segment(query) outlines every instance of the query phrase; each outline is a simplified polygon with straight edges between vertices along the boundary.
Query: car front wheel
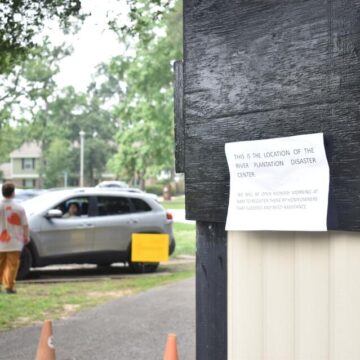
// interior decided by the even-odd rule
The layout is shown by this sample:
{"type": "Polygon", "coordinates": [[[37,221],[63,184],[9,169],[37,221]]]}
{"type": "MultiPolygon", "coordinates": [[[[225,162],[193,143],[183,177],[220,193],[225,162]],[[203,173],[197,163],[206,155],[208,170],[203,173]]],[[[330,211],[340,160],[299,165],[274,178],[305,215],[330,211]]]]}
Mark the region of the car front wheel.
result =
{"type": "Polygon", "coordinates": [[[24,279],[29,275],[31,266],[32,266],[32,255],[30,250],[28,247],[24,247],[24,249],[22,251],[20,258],[20,265],[17,276],[17,279],[20,280],[24,279]]]}
{"type": "Polygon", "coordinates": [[[154,263],[134,262],[130,262],[129,267],[130,265],[130,270],[135,273],[151,273],[156,271],[159,265],[159,263],[154,263]]]}

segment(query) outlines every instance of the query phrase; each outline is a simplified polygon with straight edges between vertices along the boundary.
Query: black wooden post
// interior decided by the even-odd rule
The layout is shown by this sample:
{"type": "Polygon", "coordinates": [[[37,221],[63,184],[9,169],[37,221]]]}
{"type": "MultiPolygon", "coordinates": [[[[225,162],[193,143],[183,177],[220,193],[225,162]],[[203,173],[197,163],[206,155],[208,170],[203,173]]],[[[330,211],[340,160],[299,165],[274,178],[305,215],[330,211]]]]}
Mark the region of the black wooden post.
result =
{"type": "Polygon", "coordinates": [[[197,222],[197,246],[196,269],[196,330],[197,360],[216,359],[227,359],[227,270],[226,236],[224,223],[219,223],[197,222]]]}
{"type": "MultiPolygon", "coordinates": [[[[227,261],[225,223],[197,222],[196,226],[197,231],[196,279],[196,329],[197,359],[209,360],[214,359],[227,359],[227,284],[227,261]]],[[[184,172],[185,168],[185,127],[183,113],[183,62],[177,61],[174,66],[175,77],[174,96],[176,127],[175,125],[176,145],[175,151],[176,155],[176,172],[184,172]]]]}
{"type": "Polygon", "coordinates": [[[184,0],[184,61],[176,64],[175,71],[177,76],[176,95],[176,138],[177,171],[185,173],[186,217],[197,222],[197,360],[226,360],[226,234],[224,228],[227,211],[229,188],[229,175],[223,146],[228,142],[263,139],[322,132],[331,143],[331,156],[329,160],[331,179],[331,207],[337,217],[331,228],[352,231],[360,231],[360,109],[360,55],[360,0],[296,1],[184,0]]]}
{"type": "Polygon", "coordinates": [[[175,136],[176,140],[175,145],[175,165],[177,173],[184,173],[185,169],[184,148],[185,141],[184,136],[185,136],[184,131],[183,101],[183,61],[176,61],[174,64],[175,81],[174,86],[174,101],[175,123],[175,136]]]}

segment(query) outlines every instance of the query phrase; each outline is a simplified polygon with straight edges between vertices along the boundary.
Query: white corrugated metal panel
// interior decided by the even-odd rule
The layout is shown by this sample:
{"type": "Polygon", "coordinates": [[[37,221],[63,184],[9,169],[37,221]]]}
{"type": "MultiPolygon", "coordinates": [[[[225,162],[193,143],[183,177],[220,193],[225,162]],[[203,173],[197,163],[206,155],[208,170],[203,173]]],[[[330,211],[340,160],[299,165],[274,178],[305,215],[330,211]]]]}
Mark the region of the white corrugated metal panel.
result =
{"type": "Polygon", "coordinates": [[[229,232],[228,241],[228,345],[229,360],[354,360],[360,359],[360,343],[358,339],[360,332],[360,234],[344,232],[312,233],[288,232],[229,232]]]}

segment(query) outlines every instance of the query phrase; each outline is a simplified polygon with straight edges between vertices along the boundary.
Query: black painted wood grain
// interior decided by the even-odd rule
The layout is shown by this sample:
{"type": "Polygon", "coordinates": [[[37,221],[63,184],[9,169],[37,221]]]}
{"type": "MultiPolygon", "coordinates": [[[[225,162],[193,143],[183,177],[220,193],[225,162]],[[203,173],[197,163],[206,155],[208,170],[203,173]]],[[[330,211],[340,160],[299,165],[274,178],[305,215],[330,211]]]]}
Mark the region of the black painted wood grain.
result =
{"type": "Polygon", "coordinates": [[[184,100],[186,207],[188,219],[213,222],[225,222],[228,201],[229,177],[224,148],[225,142],[261,139],[321,132],[333,138],[333,154],[330,163],[334,202],[338,218],[338,230],[360,230],[360,20],[360,0],[305,1],[291,0],[184,0],[184,100]]]}
{"type": "Polygon", "coordinates": [[[196,270],[196,360],[227,360],[227,249],[227,237],[224,223],[215,223],[197,222],[197,245],[196,270]]]}
{"type": "Polygon", "coordinates": [[[184,122],[183,109],[183,61],[176,61],[174,64],[174,72],[175,76],[174,91],[174,101],[175,123],[175,167],[177,173],[183,173],[185,170],[185,160],[184,155],[185,147],[184,140],[185,142],[184,136],[185,126],[184,122]]]}

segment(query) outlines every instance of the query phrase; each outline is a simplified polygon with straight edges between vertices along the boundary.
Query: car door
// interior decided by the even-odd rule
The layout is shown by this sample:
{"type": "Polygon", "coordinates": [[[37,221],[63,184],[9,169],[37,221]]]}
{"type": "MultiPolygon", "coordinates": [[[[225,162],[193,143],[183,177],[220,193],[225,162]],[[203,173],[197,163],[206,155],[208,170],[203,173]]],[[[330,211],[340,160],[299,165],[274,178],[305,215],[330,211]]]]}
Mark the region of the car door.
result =
{"type": "Polygon", "coordinates": [[[128,198],[123,196],[97,196],[97,215],[92,219],[94,226],[94,251],[102,252],[113,251],[127,251],[129,247],[131,239],[131,235],[138,224],[138,217],[136,213],[132,212],[131,204],[128,198]]]}
{"type": "Polygon", "coordinates": [[[89,210],[90,198],[87,196],[78,196],[67,199],[53,208],[60,209],[65,214],[71,203],[78,204],[80,213],[76,216],[47,219],[46,217],[42,223],[41,229],[38,234],[38,239],[41,244],[41,248],[44,256],[72,255],[90,252],[93,250],[93,226],[89,221],[89,210]]]}

